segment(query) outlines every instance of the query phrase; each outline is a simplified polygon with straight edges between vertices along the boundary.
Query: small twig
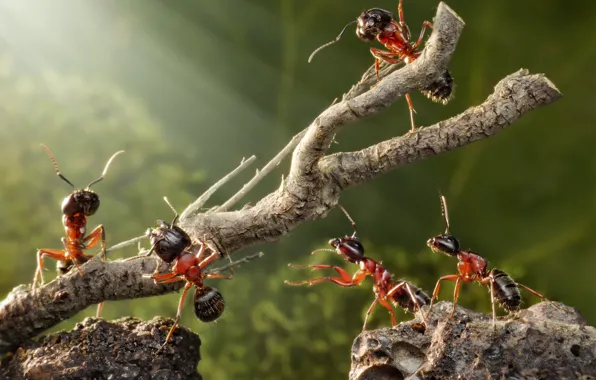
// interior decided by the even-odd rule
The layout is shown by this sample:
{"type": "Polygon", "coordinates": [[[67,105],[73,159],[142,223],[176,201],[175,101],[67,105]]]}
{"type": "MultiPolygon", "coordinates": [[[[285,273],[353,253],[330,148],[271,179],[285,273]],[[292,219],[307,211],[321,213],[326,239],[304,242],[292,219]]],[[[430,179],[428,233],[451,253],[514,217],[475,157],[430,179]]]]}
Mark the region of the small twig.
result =
{"type": "Polygon", "coordinates": [[[215,209],[214,212],[221,212],[226,211],[235,204],[242,198],[257,184],[277,166],[286,156],[292,152],[306,133],[307,129],[305,129],[294,136],[290,142],[271,160],[261,169],[257,171],[254,177],[247,183],[235,194],[230,199],[220,206],[215,209]]]}
{"type": "Polygon", "coordinates": [[[204,272],[209,273],[219,273],[223,271],[231,269],[233,267],[237,266],[242,263],[248,262],[254,259],[260,258],[264,256],[264,252],[258,252],[258,253],[250,255],[238,260],[230,262],[230,263],[224,266],[212,269],[204,272]]]}
{"type": "Polygon", "coordinates": [[[240,165],[231,172],[222,178],[213,185],[206,191],[196,200],[192,203],[184,210],[180,216],[181,221],[186,218],[192,214],[196,213],[218,189],[238,174],[245,169],[256,160],[256,156],[253,155],[247,159],[242,161],[240,165]]]}
{"type": "Polygon", "coordinates": [[[136,237],[126,241],[121,242],[107,249],[106,248],[106,252],[112,252],[129,246],[141,241],[142,240],[147,239],[147,235],[142,235],[137,237],[136,237]]]}

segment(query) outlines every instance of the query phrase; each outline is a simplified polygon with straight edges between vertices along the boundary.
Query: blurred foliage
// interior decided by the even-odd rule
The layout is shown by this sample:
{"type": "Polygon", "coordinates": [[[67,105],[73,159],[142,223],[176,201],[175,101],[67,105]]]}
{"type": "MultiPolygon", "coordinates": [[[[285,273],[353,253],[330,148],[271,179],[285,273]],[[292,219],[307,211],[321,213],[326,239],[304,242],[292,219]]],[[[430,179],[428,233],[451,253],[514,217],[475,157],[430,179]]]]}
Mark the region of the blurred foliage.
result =
{"type": "MultiPolygon", "coordinates": [[[[103,204],[89,225],[105,225],[109,245],[141,234],[156,219],[172,216],[161,197],[167,195],[180,210],[246,156],[257,154],[260,166],[356,80],[372,62],[367,46],[349,33],[337,44],[320,53],[310,65],[305,60],[313,49],[331,39],[366,7],[396,8],[397,0],[348,2],[307,0],[221,1],[213,2],[149,0],[141,2],[56,0],[51,2],[3,2],[0,6],[0,195],[0,250],[4,264],[0,269],[0,288],[5,294],[18,284],[32,281],[36,248],[58,248],[63,231],[59,204],[71,189],[54,174],[50,161],[38,144],[44,143],[52,149],[64,174],[79,187],[97,177],[111,154],[123,148],[127,152],[116,159],[104,181],[94,187],[103,204]]],[[[485,141],[407,167],[344,193],[341,200],[356,220],[368,251],[398,276],[409,280],[430,292],[439,276],[455,272],[455,261],[426,249],[425,240],[443,229],[437,192],[440,187],[449,199],[453,231],[464,243],[524,284],[581,310],[591,324],[596,323],[593,270],[596,266],[592,235],[596,228],[596,162],[592,156],[596,121],[591,90],[596,84],[593,24],[596,20],[596,3],[584,2],[571,6],[559,1],[475,2],[456,0],[447,2],[467,23],[450,68],[457,84],[455,99],[447,106],[436,105],[413,93],[418,124],[429,125],[481,102],[500,78],[522,67],[547,74],[565,95],[560,102],[525,116],[514,128],[485,141]]],[[[311,250],[326,246],[328,239],[352,231],[344,216],[336,209],[325,219],[306,224],[275,244],[255,247],[266,252],[264,259],[244,265],[233,281],[213,281],[226,297],[227,309],[218,324],[199,324],[188,306],[181,322],[201,334],[203,345],[200,371],[210,379],[245,378],[345,378],[349,368],[351,342],[360,330],[364,315],[373,298],[369,280],[359,288],[345,289],[329,284],[300,288],[285,287],[282,280],[312,278],[316,273],[287,267],[287,263],[343,263],[333,254],[307,255],[311,250]]],[[[402,100],[385,112],[344,130],[332,150],[355,150],[406,131],[409,127],[407,107],[402,100]]],[[[177,294],[148,299],[106,303],[103,317],[176,315],[177,294]]],[[[404,0],[406,18],[414,35],[435,10],[436,3],[404,0]]],[[[480,311],[490,311],[489,297],[483,287],[464,285],[459,303],[480,311]]],[[[253,203],[278,186],[286,162],[243,201],[253,203]]],[[[209,206],[223,202],[249,178],[248,171],[217,193],[209,206]]],[[[388,313],[377,309],[369,327],[390,326],[388,313]]],[[[92,307],[59,327],[67,328],[95,311],[92,307]]],[[[112,257],[133,256],[134,248],[115,253],[112,257]]],[[[441,298],[450,300],[452,287],[445,286],[441,298]]]]}

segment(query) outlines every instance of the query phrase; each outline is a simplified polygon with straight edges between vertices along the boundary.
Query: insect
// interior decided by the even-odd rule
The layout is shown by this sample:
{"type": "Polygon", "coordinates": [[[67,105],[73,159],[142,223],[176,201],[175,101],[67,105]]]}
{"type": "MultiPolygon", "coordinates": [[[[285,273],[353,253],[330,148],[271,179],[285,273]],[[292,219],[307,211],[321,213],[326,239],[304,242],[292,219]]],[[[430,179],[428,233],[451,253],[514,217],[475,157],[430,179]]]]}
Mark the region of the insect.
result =
{"type": "Polygon", "coordinates": [[[297,282],[285,281],[286,284],[294,286],[311,285],[323,282],[332,282],[343,287],[349,287],[361,284],[369,274],[373,279],[375,298],[367,312],[363,326],[365,331],[368,319],[375,306],[379,303],[388,310],[391,316],[393,326],[397,325],[396,317],[390,302],[397,305],[410,312],[414,313],[430,303],[430,298],[423,291],[412,284],[402,280],[394,281],[391,273],[378,262],[364,255],[365,251],[363,246],[357,236],[356,224],[344,208],[340,204],[340,208],[351,222],[354,230],[353,234],[338,238],[331,239],[329,243],[334,249],[319,249],[312,252],[312,254],[323,251],[335,252],[347,261],[360,267],[352,277],[342,267],[327,265],[288,265],[295,268],[332,269],[338,273],[340,277],[326,277],[297,282]]]}
{"type": "MultiPolygon", "coordinates": [[[[144,278],[150,278],[157,284],[164,284],[182,281],[186,281],[179,303],[175,321],[167,336],[163,347],[170,341],[179,323],[185,299],[189,290],[194,286],[196,290],[194,298],[194,311],[197,318],[204,322],[212,322],[219,318],[222,314],[225,308],[225,302],[223,296],[220,291],[215,288],[209,287],[204,284],[204,279],[211,278],[232,279],[234,274],[224,275],[213,272],[209,273],[205,271],[205,268],[220,257],[220,253],[214,247],[207,243],[199,242],[199,248],[196,254],[185,249],[175,258],[176,261],[170,273],[156,273],[143,275],[144,278]]],[[[242,262],[245,262],[257,256],[262,257],[261,253],[230,263],[218,271],[228,270],[242,262]]]]}
{"type": "Polygon", "coordinates": [[[541,294],[520,283],[516,283],[508,274],[498,269],[487,270],[488,261],[472,251],[460,249],[460,243],[451,233],[447,205],[445,197],[440,195],[442,214],[446,223],[445,232],[428,240],[427,244],[433,251],[442,253],[458,259],[458,274],[442,276],[436,283],[427,317],[431,310],[433,301],[438,297],[441,280],[455,281],[454,302],[452,316],[455,311],[460,289],[461,281],[469,283],[477,282],[481,285],[488,286],[491,296],[493,327],[496,327],[495,300],[508,312],[515,312],[520,309],[521,301],[520,287],[544,301],[549,301],[541,294]]]}
{"type": "MultiPolygon", "coordinates": [[[[404,20],[403,7],[403,0],[399,0],[398,10],[399,22],[395,19],[392,12],[378,8],[373,8],[363,12],[357,19],[347,24],[335,39],[317,48],[310,56],[308,62],[311,62],[315,55],[322,49],[339,41],[349,25],[356,24],[356,34],[359,39],[366,42],[373,42],[376,38],[387,50],[372,47],[370,51],[375,59],[375,69],[378,83],[380,79],[379,71],[381,60],[391,64],[397,64],[401,63],[410,64],[420,56],[421,52],[418,50],[421,44],[427,27],[432,29],[432,23],[424,21],[418,39],[414,42],[410,41],[411,36],[409,28],[404,20]]],[[[447,69],[438,79],[420,91],[431,100],[445,104],[451,99],[453,87],[453,80],[447,69]]],[[[411,125],[411,132],[416,130],[414,119],[415,112],[410,95],[406,93],[406,99],[410,113],[411,125]]]]}
{"type": "MultiPolygon", "coordinates": [[[[82,276],[82,272],[79,266],[87,261],[92,257],[85,254],[84,250],[92,248],[100,241],[102,250],[102,260],[106,259],[105,236],[105,228],[101,225],[97,226],[89,235],[85,236],[86,230],[87,217],[93,215],[98,210],[100,203],[99,196],[89,188],[103,179],[112,161],[124,151],[119,151],[110,157],[100,177],[91,182],[86,188],[78,190],[60,171],[57,163],[52,153],[48,147],[42,144],[53,163],[56,172],[59,177],[75,189],[72,193],[65,197],[62,203],[63,221],[66,237],[62,238],[64,249],[41,249],[37,251],[37,268],[34,276],[32,288],[36,287],[38,280],[42,286],[44,282],[43,271],[44,267],[43,260],[45,255],[61,262],[58,266],[58,272],[65,273],[74,265],[82,276]]],[[[102,303],[98,307],[97,316],[101,311],[102,303]]]]}

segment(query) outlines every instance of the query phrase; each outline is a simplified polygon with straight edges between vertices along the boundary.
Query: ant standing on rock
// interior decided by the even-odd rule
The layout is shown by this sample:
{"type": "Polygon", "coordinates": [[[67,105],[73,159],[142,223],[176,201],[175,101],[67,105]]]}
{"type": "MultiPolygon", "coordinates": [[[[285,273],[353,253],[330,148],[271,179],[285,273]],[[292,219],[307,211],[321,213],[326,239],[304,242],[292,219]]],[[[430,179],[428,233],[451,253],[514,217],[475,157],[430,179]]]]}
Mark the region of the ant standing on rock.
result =
{"type": "MultiPolygon", "coordinates": [[[[340,40],[347,27],[355,23],[357,24],[356,34],[359,39],[366,42],[371,42],[375,40],[385,46],[386,50],[371,47],[370,51],[375,59],[375,67],[378,83],[380,79],[380,62],[384,61],[390,64],[397,64],[402,63],[409,64],[416,60],[421,54],[419,50],[427,27],[432,28],[433,26],[430,22],[424,21],[418,39],[414,42],[410,41],[411,36],[409,28],[404,20],[402,0],[399,0],[398,10],[399,16],[399,21],[395,20],[391,12],[378,8],[373,8],[363,12],[357,19],[347,24],[335,39],[317,48],[310,56],[308,62],[322,49],[340,40]]],[[[431,100],[445,104],[451,99],[453,87],[453,80],[447,69],[437,80],[420,91],[431,100]]],[[[410,114],[412,132],[416,130],[414,119],[415,111],[409,93],[405,94],[410,114]]]]}
{"type": "Polygon", "coordinates": [[[491,297],[493,325],[496,329],[495,299],[507,312],[515,312],[520,309],[521,301],[520,286],[543,301],[550,302],[541,294],[520,283],[516,283],[508,274],[498,269],[487,270],[488,260],[469,250],[461,250],[459,241],[450,233],[450,224],[445,196],[440,195],[442,214],[446,223],[445,232],[428,240],[427,244],[433,251],[442,253],[458,259],[458,274],[442,276],[436,283],[427,317],[431,310],[434,300],[438,297],[441,280],[455,281],[453,308],[451,315],[455,312],[461,284],[462,281],[469,283],[477,282],[481,285],[488,286],[491,297]]]}
{"type": "Polygon", "coordinates": [[[365,331],[367,320],[378,302],[388,310],[391,316],[393,326],[397,325],[396,316],[389,302],[398,305],[409,312],[414,313],[430,303],[430,298],[420,289],[408,282],[401,280],[395,282],[391,273],[378,262],[364,256],[364,248],[356,234],[356,224],[344,208],[340,204],[340,208],[351,222],[354,230],[351,236],[331,239],[329,243],[334,249],[321,249],[315,250],[311,254],[323,251],[335,252],[347,261],[357,265],[361,268],[352,276],[341,267],[328,265],[288,265],[295,268],[328,269],[334,269],[341,277],[326,277],[297,282],[285,281],[286,284],[294,286],[316,284],[322,282],[332,282],[343,287],[348,287],[360,285],[368,275],[372,276],[374,283],[373,287],[375,294],[375,299],[367,311],[363,327],[365,331]]]}
{"type": "MultiPolygon", "coordinates": [[[[100,177],[90,183],[85,189],[75,190],[64,199],[62,203],[63,220],[66,236],[62,238],[64,249],[41,249],[37,251],[37,269],[34,276],[32,288],[36,287],[39,280],[42,286],[44,282],[43,271],[44,267],[43,262],[44,256],[48,256],[62,263],[59,267],[59,271],[65,273],[74,265],[82,276],[80,265],[88,261],[93,256],[87,256],[83,251],[93,247],[101,241],[102,259],[106,259],[105,236],[105,228],[101,225],[97,226],[89,235],[85,236],[86,230],[87,217],[92,215],[98,210],[100,203],[99,196],[89,188],[104,179],[112,160],[125,151],[119,151],[110,157],[100,177]]],[[[49,148],[42,144],[53,163],[56,172],[59,177],[74,188],[76,187],[59,171],[58,164],[49,148]]],[[[101,312],[102,304],[98,304],[97,317],[101,312]]]]}

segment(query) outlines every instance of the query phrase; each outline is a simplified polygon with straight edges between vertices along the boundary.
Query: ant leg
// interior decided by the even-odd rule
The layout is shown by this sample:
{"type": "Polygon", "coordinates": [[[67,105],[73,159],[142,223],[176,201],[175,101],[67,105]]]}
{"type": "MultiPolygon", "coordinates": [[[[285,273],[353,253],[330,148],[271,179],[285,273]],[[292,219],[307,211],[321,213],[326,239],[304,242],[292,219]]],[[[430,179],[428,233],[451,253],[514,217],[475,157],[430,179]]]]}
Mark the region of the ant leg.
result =
{"type": "Polygon", "coordinates": [[[438,296],[440,289],[440,285],[441,281],[445,280],[450,281],[457,281],[460,277],[460,275],[455,274],[453,275],[449,275],[441,277],[437,282],[431,298],[431,302],[427,313],[425,318],[429,318],[428,317],[432,309],[433,304],[435,299],[439,297],[438,296]]]}
{"type": "Polygon", "coordinates": [[[217,251],[212,251],[212,253],[207,257],[201,261],[200,261],[198,265],[197,265],[200,270],[202,269],[215,260],[219,258],[219,255],[217,251]]]}
{"type": "Polygon", "coordinates": [[[233,279],[234,277],[234,275],[233,274],[229,275],[224,275],[213,273],[204,274],[205,278],[210,278],[227,279],[233,279]]]}
{"type": "Polygon", "coordinates": [[[44,285],[43,268],[44,270],[43,259],[44,256],[48,256],[56,260],[61,261],[66,261],[67,259],[66,257],[67,251],[63,250],[51,249],[41,249],[37,251],[37,268],[33,280],[32,289],[35,289],[39,280],[40,280],[40,286],[44,285]]]}
{"type": "Polygon", "coordinates": [[[378,297],[375,297],[375,299],[369,308],[366,314],[364,322],[362,331],[364,331],[366,330],[366,326],[368,319],[374,308],[378,302],[379,301],[378,297]]]}
{"type": "Polygon", "coordinates": [[[491,273],[488,277],[483,279],[478,282],[482,285],[487,285],[487,281],[488,279],[488,284],[490,287],[491,302],[492,310],[493,324],[493,328],[496,332],[496,314],[495,307],[494,286],[494,282],[495,284],[494,278],[491,273]]]}
{"type": "Polygon", "coordinates": [[[413,106],[410,95],[411,94],[407,93],[405,95],[407,102],[410,114],[411,124],[411,129],[410,131],[411,133],[416,131],[416,128],[414,120],[414,113],[416,113],[415,108],[414,110],[413,106]]]}
{"type": "Polygon", "coordinates": [[[546,297],[530,288],[522,284],[518,283],[516,283],[516,284],[537,297],[541,299],[541,301],[550,303],[551,304],[556,308],[562,311],[566,312],[568,311],[564,309],[559,306],[554,302],[547,299],[546,297]]]}
{"type": "Polygon", "coordinates": [[[187,282],[182,293],[179,303],[176,318],[174,324],[170,330],[162,347],[162,348],[165,347],[170,340],[176,328],[181,317],[181,315],[185,299],[189,290],[193,285],[193,283],[189,282],[187,282]]]}
{"type": "Polygon", "coordinates": [[[99,302],[96,313],[96,318],[100,318],[103,307],[104,302],[101,302],[100,304],[99,302]]]}
{"type": "Polygon", "coordinates": [[[409,28],[405,22],[403,10],[403,0],[400,0],[398,6],[399,19],[399,23],[402,28],[405,35],[405,39],[409,41],[410,37],[410,32],[409,28]]]}
{"type": "Polygon", "coordinates": [[[289,266],[296,268],[312,268],[312,270],[319,269],[333,269],[342,277],[326,277],[303,281],[297,282],[285,281],[286,284],[294,286],[304,285],[308,285],[310,286],[322,282],[332,282],[344,287],[349,287],[357,285],[363,282],[366,276],[366,271],[358,270],[351,278],[348,272],[343,269],[344,268],[328,265],[295,265],[289,264],[289,266]]]}
{"type": "Polygon", "coordinates": [[[156,284],[160,284],[179,281],[181,280],[180,275],[174,272],[168,272],[170,273],[158,274],[145,274],[141,277],[146,278],[148,278],[153,279],[156,284]]]}
{"type": "Polygon", "coordinates": [[[102,255],[102,261],[106,261],[107,255],[105,241],[105,230],[103,225],[99,225],[86,237],[83,239],[83,243],[85,243],[85,248],[88,249],[93,248],[97,243],[101,241],[102,255]]]}
{"type": "Polygon", "coordinates": [[[458,302],[459,293],[461,285],[461,278],[462,277],[458,276],[455,286],[454,295],[453,309],[450,315],[450,319],[453,316],[456,310],[457,300],[458,302]]]}
{"type": "Polygon", "coordinates": [[[413,50],[415,50],[419,47],[422,42],[425,32],[427,27],[431,29],[433,29],[433,24],[428,21],[424,21],[421,30],[420,34],[418,39],[412,47],[413,50]]]}
{"type": "Polygon", "coordinates": [[[387,299],[379,299],[379,303],[388,310],[389,310],[392,320],[392,326],[396,326],[397,325],[397,321],[393,308],[388,303],[386,300],[387,299]]]}

